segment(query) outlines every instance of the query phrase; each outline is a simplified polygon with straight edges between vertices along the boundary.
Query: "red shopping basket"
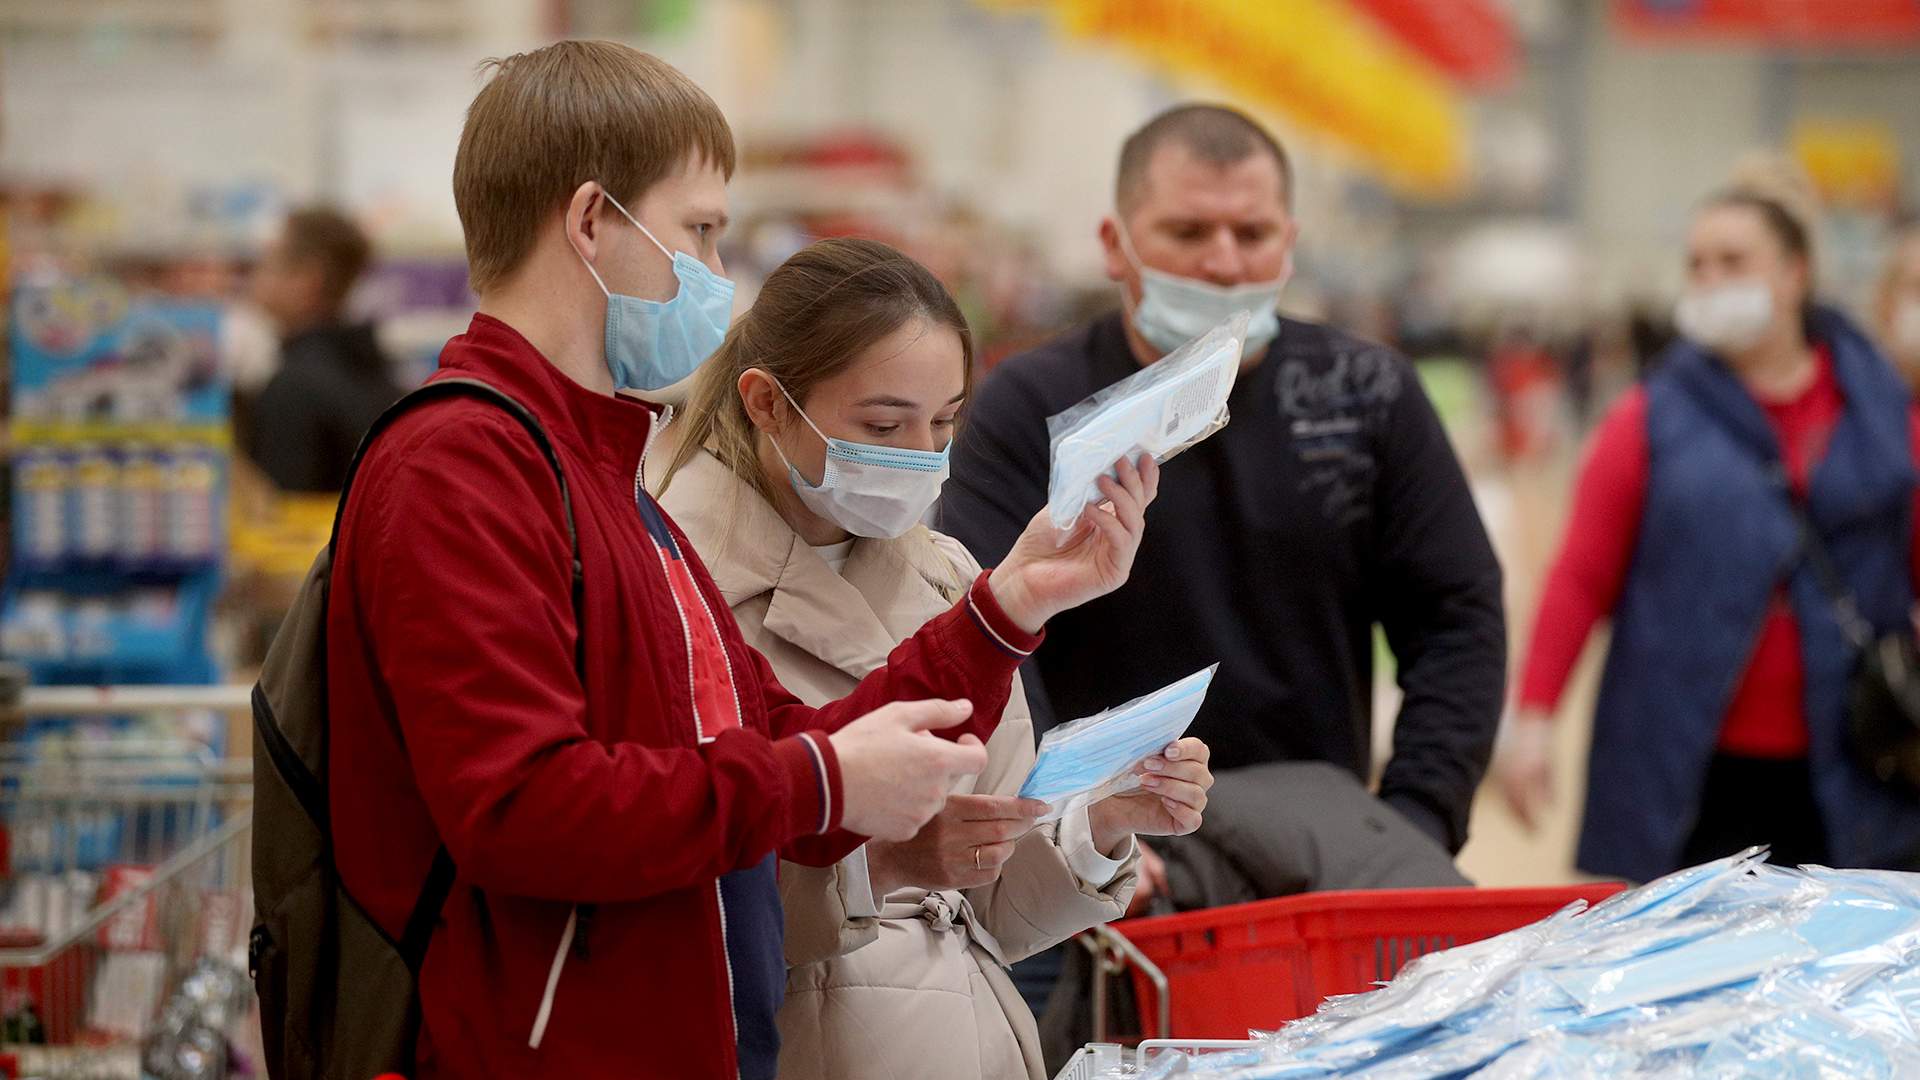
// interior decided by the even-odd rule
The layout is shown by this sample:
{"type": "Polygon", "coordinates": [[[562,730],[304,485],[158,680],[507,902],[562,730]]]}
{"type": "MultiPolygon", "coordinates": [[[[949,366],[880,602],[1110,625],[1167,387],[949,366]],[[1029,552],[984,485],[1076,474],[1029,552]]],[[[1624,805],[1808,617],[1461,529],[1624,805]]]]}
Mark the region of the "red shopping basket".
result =
{"type": "Polygon", "coordinates": [[[1245,1038],[1249,1030],[1268,1030],[1312,1012],[1327,997],[1370,990],[1420,955],[1498,935],[1546,917],[1575,900],[1598,901],[1624,889],[1621,883],[1596,884],[1547,888],[1470,888],[1321,892],[1160,917],[1123,921],[1110,927],[1165,976],[1164,1001],[1150,970],[1133,957],[1132,972],[1145,1026],[1152,1027],[1155,1012],[1168,1020],[1171,1030],[1157,1033],[1166,1038],[1245,1038]]]}

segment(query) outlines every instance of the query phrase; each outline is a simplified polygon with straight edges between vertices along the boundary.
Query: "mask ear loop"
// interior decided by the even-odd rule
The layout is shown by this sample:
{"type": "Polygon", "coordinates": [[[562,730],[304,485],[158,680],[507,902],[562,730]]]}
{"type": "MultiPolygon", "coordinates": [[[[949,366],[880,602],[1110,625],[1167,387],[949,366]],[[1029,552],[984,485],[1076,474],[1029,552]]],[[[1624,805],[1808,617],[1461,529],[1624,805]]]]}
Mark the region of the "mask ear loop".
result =
{"type": "MultiPolygon", "coordinates": [[[[757,368],[772,381],[795,411],[812,430],[822,439],[830,454],[832,447],[832,441],[813,422],[793,398],[778,378],[761,369],[757,368]]],[[[825,488],[827,477],[831,470],[830,455],[823,472],[823,476],[820,484],[814,484],[805,477],[785,454],[776,437],[769,435],[769,441],[782,461],[792,473],[816,489],[825,488]]]]}
{"type": "MultiPolygon", "coordinates": [[[[600,194],[624,217],[666,256],[669,260],[670,267],[676,264],[676,255],[665,246],[621,204],[602,185],[600,194]]],[[[613,294],[592,264],[575,246],[575,252],[589,271],[605,296],[610,300],[613,294]]],[[[569,236],[570,247],[573,242],[569,236]]]]}
{"type": "Polygon", "coordinates": [[[774,381],[776,386],[796,412],[803,420],[822,440],[830,450],[833,440],[824,434],[792,397],[781,382],[769,373],[768,377],[774,381]]]}
{"type": "MultiPolygon", "coordinates": [[[[613,295],[593,265],[573,242],[572,237],[568,237],[569,244],[602,291],[606,298],[610,301],[613,295]]],[[[606,195],[604,187],[601,194],[606,195]]],[[[605,196],[611,201],[611,195],[605,196]]]]}
{"type": "Polygon", "coordinates": [[[676,259],[676,254],[663,244],[620,203],[602,186],[602,193],[607,200],[612,205],[637,229],[644,235],[672,262],[676,259]]]}
{"type": "Polygon", "coordinates": [[[1133,247],[1127,227],[1116,212],[1114,220],[1116,229],[1124,256],[1136,273],[1145,275],[1145,267],[1133,247]]]}

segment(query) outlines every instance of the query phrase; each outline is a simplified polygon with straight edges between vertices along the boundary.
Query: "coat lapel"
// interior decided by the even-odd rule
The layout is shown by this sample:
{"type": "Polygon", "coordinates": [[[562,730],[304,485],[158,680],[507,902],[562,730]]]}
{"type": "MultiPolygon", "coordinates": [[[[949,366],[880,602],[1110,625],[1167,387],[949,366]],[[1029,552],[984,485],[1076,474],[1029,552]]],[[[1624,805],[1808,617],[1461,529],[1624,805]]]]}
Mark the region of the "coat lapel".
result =
{"type": "MultiPolygon", "coordinates": [[[[763,626],[770,632],[832,666],[860,679],[884,665],[895,640],[859,590],[840,574],[835,573],[814,550],[795,538],[773,589],[763,626]]],[[[856,560],[867,541],[860,541],[854,548],[856,560]]],[[[779,526],[792,536],[791,530],[781,521],[779,526]]]]}
{"type": "Polygon", "coordinates": [[[791,529],[766,501],[708,453],[696,454],[672,485],[675,516],[700,549],[715,543],[707,562],[729,607],[764,594],[769,600],[762,627],[768,632],[852,677],[863,678],[884,665],[895,644],[918,630],[931,612],[949,606],[955,601],[934,584],[947,560],[919,529],[900,540],[858,539],[843,573],[837,573],[791,529]]]}

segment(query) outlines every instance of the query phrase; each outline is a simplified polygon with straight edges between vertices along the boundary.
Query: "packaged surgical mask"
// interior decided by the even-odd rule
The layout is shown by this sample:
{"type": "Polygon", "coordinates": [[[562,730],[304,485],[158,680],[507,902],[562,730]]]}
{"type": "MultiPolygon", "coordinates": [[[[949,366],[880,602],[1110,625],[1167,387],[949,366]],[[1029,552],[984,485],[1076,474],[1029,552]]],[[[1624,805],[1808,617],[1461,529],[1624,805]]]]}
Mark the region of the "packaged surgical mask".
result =
{"type": "Polygon", "coordinates": [[[1021,797],[1042,800],[1050,806],[1039,822],[1054,821],[1083,806],[1139,786],[1139,777],[1131,771],[1139,762],[1158,753],[1183,735],[1203,702],[1216,670],[1216,664],[1143,697],[1051,730],[1040,741],[1037,757],[1019,792],[1021,797]]]}
{"type": "Polygon", "coordinates": [[[1116,462],[1148,452],[1162,463],[1221,429],[1228,422],[1227,401],[1239,370],[1249,319],[1244,311],[1129,377],[1098,391],[1070,409],[1047,419],[1052,457],[1048,504],[1050,519],[1062,535],[1072,533],[1086,508],[1103,501],[1096,482],[1100,476],[1114,476],[1116,462]]]}

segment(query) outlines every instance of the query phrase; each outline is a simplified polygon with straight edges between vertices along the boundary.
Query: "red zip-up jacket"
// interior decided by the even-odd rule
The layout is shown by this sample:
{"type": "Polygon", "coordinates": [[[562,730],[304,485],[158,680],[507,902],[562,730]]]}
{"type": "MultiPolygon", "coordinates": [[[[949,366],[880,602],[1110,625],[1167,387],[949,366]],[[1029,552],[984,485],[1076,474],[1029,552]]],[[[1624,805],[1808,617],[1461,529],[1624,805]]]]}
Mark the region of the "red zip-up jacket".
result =
{"type": "Polygon", "coordinates": [[[443,842],[459,870],[422,969],[421,1077],[770,1077],[782,964],[772,854],[824,866],[860,842],[839,829],[840,776],[827,733],[891,700],[970,698],[976,709],[965,730],[985,739],[999,719],[1018,661],[1038,643],[999,611],[982,577],[964,601],[906,642],[848,698],[818,710],[801,705],[745,643],[705,568],[637,481],[656,420],[650,406],[580,388],[505,324],[482,314],[441,353],[441,371],[485,380],[525,404],[548,430],[569,484],[584,569],[584,681],[576,669],[569,549],[556,479],[528,433],[497,405],[462,398],[422,405],[387,429],[364,460],[341,524],[328,621],[331,813],[337,860],[347,889],[387,931],[398,936],[443,842]]]}

